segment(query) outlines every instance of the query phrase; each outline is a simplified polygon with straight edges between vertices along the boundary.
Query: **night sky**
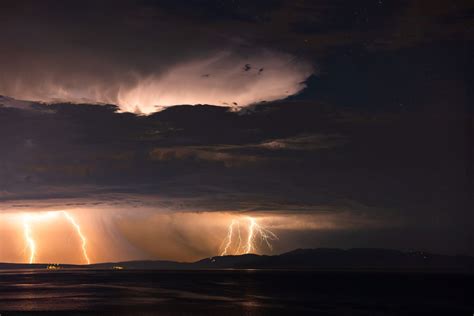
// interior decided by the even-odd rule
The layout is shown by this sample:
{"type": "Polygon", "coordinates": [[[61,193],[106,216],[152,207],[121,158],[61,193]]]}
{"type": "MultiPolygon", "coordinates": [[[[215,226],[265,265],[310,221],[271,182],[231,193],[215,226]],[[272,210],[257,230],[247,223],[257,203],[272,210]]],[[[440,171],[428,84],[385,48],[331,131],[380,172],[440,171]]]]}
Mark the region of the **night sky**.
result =
{"type": "MultiPolygon", "coordinates": [[[[120,259],[158,259],[191,260],[217,255],[231,219],[249,215],[277,235],[272,249],[258,243],[257,253],[275,254],[298,248],[332,247],[337,248],[369,247],[474,255],[472,196],[472,121],[471,94],[474,6],[471,1],[392,1],[378,0],[344,1],[263,0],[85,1],[0,1],[0,261],[25,262],[25,243],[18,219],[25,213],[34,214],[66,209],[76,216],[88,238],[92,262],[120,259]]],[[[61,239],[69,239],[73,249],[79,246],[75,236],[61,219],[31,224],[44,260],[82,261],[61,239]],[[57,251],[45,250],[41,240],[55,244],[57,251]]]]}

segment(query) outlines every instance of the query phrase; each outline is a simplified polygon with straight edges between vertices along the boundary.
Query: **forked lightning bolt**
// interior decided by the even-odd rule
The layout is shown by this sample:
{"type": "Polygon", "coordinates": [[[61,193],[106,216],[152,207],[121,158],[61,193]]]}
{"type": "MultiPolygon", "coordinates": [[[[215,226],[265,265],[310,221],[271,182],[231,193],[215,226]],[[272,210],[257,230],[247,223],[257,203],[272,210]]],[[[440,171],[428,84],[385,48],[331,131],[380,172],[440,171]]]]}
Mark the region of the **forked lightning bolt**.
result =
{"type": "Polygon", "coordinates": [[[265,243],[269,249],[272,249],[271,241],[278,240],[278,236],[258,223],[256,219],[247,215],[244,220],[239,220],[233,219],[227,230],[227,234],[221,245],[222,250],[220,254],[221,256],[231,254],[235,255],[242,254],[248,254],[257,251],[257,237],[260,237],[260,241],[265,243]],[[242,239],[240,227],[240,222],[247,222],[247,234],[245,243],[242,247],[242,239]],[[237,234],[238,241],[237,246],[233,236],[237,234]]]}
{"type": "Polygon", "coordinates": [[[23,219],[23,223],[24,237],[28,248],[30,253],[29,256],[29,263],[31,264],[35,262],[36,254],[36,242],[32,234],[31,223],[32,219],[39,220],[62,214],[73,227],[75,231],[81,240],[82,254],[87,264],[90,264],[90,260],[87,251],[87,239],[82,232],[81,227],[69,213],[65,211],[61,211],[59,212],[48,212],[44,214],[26,215],[23,219]]]}
{"type": "Polygon", "coordinates": [[[245,253],[250,253],[254,248],[253,242],[254,238],[255,230],[255,226],[256,224],[254,219],[249,217],[249,224],[248,231],[247,244],[245,249],[245,253]]]}
{"type": "Polygon", "coordinates": [[[221,254],[221,256],[226,254],[231,246],[232,242],[233,230],[234,225],[236,221],[233,219],[231,223],[228,228],[228,233],[226,238],[224,241],[224,242],[226,241],[224,248],[221,254]]]}

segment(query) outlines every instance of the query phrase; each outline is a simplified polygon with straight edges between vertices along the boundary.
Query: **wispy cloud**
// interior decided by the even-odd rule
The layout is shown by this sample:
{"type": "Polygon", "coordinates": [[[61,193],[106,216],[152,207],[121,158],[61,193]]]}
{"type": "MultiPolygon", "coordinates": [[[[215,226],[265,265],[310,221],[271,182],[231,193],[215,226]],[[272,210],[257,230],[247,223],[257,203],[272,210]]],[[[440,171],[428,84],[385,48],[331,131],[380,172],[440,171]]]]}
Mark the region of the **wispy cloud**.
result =
{"type": "Polygon", "coordinates": [[[236,167],[250,164],[254,164],[276,158],[270,158],[265,154],[269,151],[289,150],[304,151],[309,151],[333,148],[345,144],[346,138],[340,135],[310,134],[305,134],[286,138],[272,139],[258,143],[242,144],[221,144],[202,146],[157,147],[153,148],[149,154],[150,159],[159,161],[176,160],[196,160],[222,163],[227,167],[236,167]]]}
{"type": "Polygon", "coordinates": [[[196,147],[190,146],[188,147],[155,148],[151,150],[149,155],[152,160],[158,160],[162,161],[171,160],[196,160],[222,163],[227,167],[236,167],[248,164],[252,164],[260,162],[266,159],[255,155],[249,155],[225,152],[222,151],[223,147],[214,147],[210,146],[202,147],[196,147]]]}
{"type": "Polygon", "coordinates": [[[264,142],[260,144],[261,147],[272,150],[311,150],[326,149],[331,148],[342,145],[347,139],[341,135],[333,134],[325,135],[327,134],[306,134],[304,135],[299,135],[292,137],[269,140],[264,142]]]}

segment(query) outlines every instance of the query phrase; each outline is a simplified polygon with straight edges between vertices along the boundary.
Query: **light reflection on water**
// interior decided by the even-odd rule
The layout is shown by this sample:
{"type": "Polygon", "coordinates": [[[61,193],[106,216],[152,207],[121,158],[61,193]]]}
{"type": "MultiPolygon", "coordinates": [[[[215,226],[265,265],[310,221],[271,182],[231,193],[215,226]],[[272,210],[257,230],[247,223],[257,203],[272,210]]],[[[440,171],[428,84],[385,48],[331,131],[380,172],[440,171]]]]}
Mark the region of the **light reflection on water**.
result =
{"type": "Polygon", "coordinates": [[[17,311],[33,312],[44,311],[78,311],[102,313],[106,311],[123,314],[130,314],[191,315],[201,314],[238,315],[318,314],[329,315],[352,314],[396,314],[404,311],[429,310],[465,311],[474,309],[473,300],[466,299],[467,288],[472,288],[473,276],[440,276],[383,274],[297,271],[152,271],[64,270],[53,272],[41,270],[29,271],[0,271],[0,312],[17,311]],[[439,289],[441,284],[450,284],[450,295],[442,295],[439,289]],[[459,293],[451,293],[454,284],[459,293]]]}

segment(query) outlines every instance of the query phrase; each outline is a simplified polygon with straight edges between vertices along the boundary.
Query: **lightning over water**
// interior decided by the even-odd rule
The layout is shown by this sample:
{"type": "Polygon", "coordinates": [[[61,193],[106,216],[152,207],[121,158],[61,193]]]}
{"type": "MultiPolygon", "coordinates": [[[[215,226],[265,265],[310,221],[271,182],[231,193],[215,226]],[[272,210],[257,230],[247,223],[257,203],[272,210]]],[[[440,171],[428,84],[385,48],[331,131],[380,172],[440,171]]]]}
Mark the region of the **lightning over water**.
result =
{"type": "MultiPolygon", "coordinates": [[[[141,259],[144,254],[158,258],[167,255],[167,246],[153,241],[152,248],[145,248],[143,241],[130,234],[129,229],[120,220],[114,221],[102,221],[84,212],[78,213],[73,210],[46,210],[41,211],[12,214],[10,218],[16,227],[15,232],[18,261],[32,264],[50,262],[74,263],[89,264],[96,262],[115,260],[123,248],[134,254],[122,259],[133,260],[141,259]]],[[[193,225],[202,225],[203,228],[196,232],[202,240],[208,240],[209,254],[216,253],[222,256],[228,255],[261,254],[272,250],[274,242],[279,239],[269,226],[271,222],[275,229],[282,225],[272,217],[261,217],[245,215],[232,215],[225,213],[220,214],[222,220],[210,223],[206,213],[198,216],[190,213],[183,213],[173,219],[178,227],[187,227],[189,218],[193,218],[193,225]],[[216,227],[220,227],[221,233],[217,239],[212,235],[216,227]]],[[[170,219],[164,215],[145,222],[138,221],[129,227],[140,227],[145,231],[150,229],[154,236],[166,230],[170,219]]],[[[128,223],[136,217],[127,217],[128,223]]],[[[191,244],[194,240],[185,240],[191,244]]],[[[191,256],[189,260],[195,260],[191,256]]]]}
{"type": "Polygon", "coordinates": [[[83,233],[80,226],[74,218],[68,212],[64,211],[57,212],[48,212],[43,214],[27,215],[23,218],[23,232],[27,247],[29,250],[28,262],[31,264],[35,263],[37,252],[36,241],[33,235],[31,222],[36,221],[49,219],[55,217],[60,214],[63,214],[66,219],[71,225],[80,239],[81,243],[82,254],[86,263],[90,265],[90,259],[88,255],[87,248],[87,239],[83,233]]]}
{"type": "Polygon", "coordinates": [[[31,228],[29,222],[29,218],[25,216],[23,225],[24,231],[24,236],[30,253],[29,256],[29,264],[34,263],[36,251],[36,244],[31,234],[31,228]]]}
{"type": "Polygon", "coordinates": [[[221,254],[221,256],[226,254],[231,246],[232,244],[233,228],[236,222],[234,219],[233,219],[230,225],[229,224],[228,233],[226,239],[224,240],[225,244],[224,248],[221,254]]]}
{"type": "Polygon", "coordinates": [[[64,211],[62,211],[64,215],[67,219],[72,225],[75,229],[82,242],[81,246],[83,254],[84,257],[88,265],[89,263],[90,265],[90,260],[88,255],[86,246],[87,244],[87,240],[83,234],[79,225],[72,216],[68,213],[64,211]]]}
{"type": "Polygon", "coordinates": [[[272,248],[272,241],[278,240],[278,236],[274,233],[257,222],[255,218],[247,216],[243,219],[233,219],[228,227],[227,234],[221,245],[222,250],[220,253],[221,256],[228,255],[235,255],[255,253],[259,250],[258,246],[263,243],[271,250],[272,248]],[[246,235],[245,242],[242,246],[243,241],[240,226],[242,222],[246,227],[246,235]],[[235,239],[237,236],[237,242],[235,239]]]}

